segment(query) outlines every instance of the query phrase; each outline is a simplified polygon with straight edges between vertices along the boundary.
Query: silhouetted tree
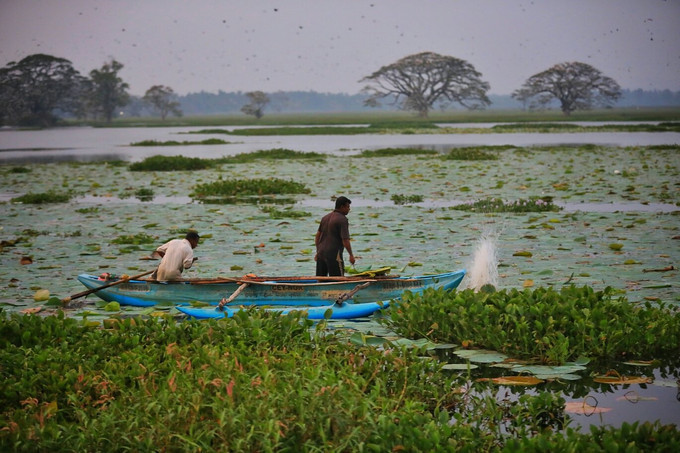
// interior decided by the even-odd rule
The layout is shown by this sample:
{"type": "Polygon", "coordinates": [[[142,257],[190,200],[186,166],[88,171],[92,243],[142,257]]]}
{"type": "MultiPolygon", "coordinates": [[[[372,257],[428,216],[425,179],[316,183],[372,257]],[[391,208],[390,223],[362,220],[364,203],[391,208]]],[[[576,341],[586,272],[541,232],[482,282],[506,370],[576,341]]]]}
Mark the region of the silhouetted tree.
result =
{"type": "Polygon", "coordinates": [[[605,76],[598,70],[590,65],[578,62],[569,62],[555,65],[549,69],[532,76],[523,84],[521,88],[513,92],[512,97],[528,105],[530,109],[545,107],[555,99],[560,102],[562,112],[567,116],[577,110],[587,110],[596,105],[605,107],[613,105],[621,95],[621,89],[617,82],[610,78],[605,76]]]}
{"type": "Polygon", "coordinates": [[[75,113],[79,109],[80,101],[80,90],[86,80],[72,65],[70,61],[65,59],[43,54],[36,54],[26,57],[18,62],[11,62],[5,67],[0,69],[0,120],[8,124],[42,126],[52,126],[58,119],[55,111],[75,113]]]}
{"type": "Polygon", "coordinates": [[[107,122],[110,122],[116,109],[126,105],[129,99],[129,95],[127,92],[129,85],[118,76],[118,72],[123,68],[123,65],[115,60],[109,62],[104,64],[100,70],[91,70],[90,75],[92,85],[91,100],[92,106],[98,114],[104,117],[107,122]]]}
{"type": "Polygon", "coordinates": [[[160,85],[155,85],[147,90],[143,98],[145,102],[149,104],[160,115],[163,121],[169,113],[173,113],[176,117],[181,117],[182,113],[179,102],[176,100],[177,98],[172,88],[160,85]]]}
{"type": "Polygon", "coordinates": [[[259,91],[245,93],[249,100],[249,103],[243,106],[240,110],[245,114],[252,115],[259,119],[264,115],[264,109],[270,101],[270,100],[266,93],[259,91]]]}
{"type": "Polygon", "coordinates": [[[481,74],[467,61],[430,52],[425,52],[405,57],[392,64],[383,67],[359,81],[371,83],[361,91],[370,95],[364,104],[373,107],[379,106],[381,99],[389,99],[402,110],[414,110],[422,117],[427,117],[430,109],[437,103],[443,105],[450,103],[457,103],[469,109],[483,108],[490,104],[486,94],[490,87],[488,83],[481,80],[481,74]]]}

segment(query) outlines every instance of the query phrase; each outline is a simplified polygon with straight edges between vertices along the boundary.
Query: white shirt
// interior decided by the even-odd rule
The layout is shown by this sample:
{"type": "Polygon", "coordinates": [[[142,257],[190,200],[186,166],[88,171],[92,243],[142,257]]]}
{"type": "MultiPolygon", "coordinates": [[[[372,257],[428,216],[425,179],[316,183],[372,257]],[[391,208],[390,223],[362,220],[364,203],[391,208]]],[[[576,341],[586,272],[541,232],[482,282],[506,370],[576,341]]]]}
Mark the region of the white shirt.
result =
{"type": "Polygon", "coordinates": [[[162,245],[155,250],[159,252],[165,252],[158,269],[156,278],[160,281],[180,280],[182,271],[191,267],[193,263],[193,250],[190,243],[187,239],[174,239],[162,245]]]}

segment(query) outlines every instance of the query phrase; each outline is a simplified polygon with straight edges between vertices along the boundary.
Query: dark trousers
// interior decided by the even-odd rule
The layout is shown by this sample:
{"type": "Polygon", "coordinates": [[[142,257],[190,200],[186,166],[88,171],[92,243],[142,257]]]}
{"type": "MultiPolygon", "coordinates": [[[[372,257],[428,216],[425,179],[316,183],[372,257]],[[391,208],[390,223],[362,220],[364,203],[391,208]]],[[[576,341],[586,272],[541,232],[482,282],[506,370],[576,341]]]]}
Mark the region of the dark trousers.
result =
{"type": "Polygon", "coordinates": [[[320,254],[317,258],[316,267],[316,276],[344,276],[344,263],[341,255],[342,254],[338,253],[334,256],[324,256],[320,254]]]}

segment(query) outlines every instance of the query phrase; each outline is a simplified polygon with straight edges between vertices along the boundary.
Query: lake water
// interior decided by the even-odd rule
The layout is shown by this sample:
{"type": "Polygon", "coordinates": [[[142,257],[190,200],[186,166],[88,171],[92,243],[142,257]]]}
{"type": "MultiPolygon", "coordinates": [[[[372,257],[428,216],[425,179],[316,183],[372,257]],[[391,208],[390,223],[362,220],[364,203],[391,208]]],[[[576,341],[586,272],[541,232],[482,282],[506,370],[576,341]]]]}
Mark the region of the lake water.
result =
{"type": "MultiPolygon", "coordinates": [[[[27,131],[0,129],[0,163],[48,162],[117,160],[138,161],[153,155],[183,155],[189,157],[215,158],[253,151],[277,148],[284,148],[298,151],[337,154],[355,154],[365,149],[420,146],[444,149],[448,147],[496,145],[539,146],[591,144],[624,147],[680,143],[680,133],[672,132],[649,133],[638,132],[548,133],[543,134],[527,133],[441,134],[385,135],[372,134],[324,136],[269,136],[265,137],[233,136],[217,134],[184,134],[207,128],[203,127],[104,128],[77,127],[27,131]],[[131,143],[147,140],[166,141],[197,141],[217,137],[232,143],[226,145],[162,147],[131,147],[131,143]]],[[[474,127],[489,127],[490,123],[474,127]]],[[[225,131],[236,128],[224,127],[225,131]]]]}
{"type": "MultiPolygon", "coordinates": [[[[502,286],[519,287],[531,279],[538,285],[560,285],[572,277],[576,283],[600,287],[608,284],[627,291],[638,300],[656,296],[677,303],[677,281],[672,274],[646,271],[678,264],[677,225],[669,213],[679,210],[671,197],[666,204],[653,197],[659,183],[668,185],[671,195],[679,166],[676,152],[665,162],[650,163],[651,175],[642,171],[637,185],[645,189],[639,200],[628,200],[624,176],[614,172],[617,158],[607,157],[601,173],[591,176],[586,168],[565,175],[563,156],[548,156],[532,175],[527,163],[505,162],[509,168],[462,170],[449,163],[450,173],[415,158],[396,160],[399,171],[377,161],[349,164],[358,167],[336,179],[333,165],[263,164],[244,167],[265,177],[274,175],[307,181],[317,193],[299,198],[295,208],[312,212],[312,218],[288,222],[272,221],[255,206],[201,206],[186,195],[192,178],[164,174],[162,184],[152,175],[109,175],[104,164],[74,176],[68,168],[38,170],[28,177],[6,174],[0,181],[0,202],[9,200],[27,187],[39,193],[38,184],[66,185],[84,193],[66,207],[1,205],[3,239],[12,239],[31,229],[40,234],[0,255],[1,302],[12,303],[11,311],[34,305],[32,298],[36,285],[51,289],[52,293],[62,295],[82,290],[73,279],[78,272],[137,271],[142,250],[123,253],[109,242],[119,234],[147,231],[157,236],[168,235],[167,227],[188,224],[215,235],[200,246],[198,272],[205,276],[233,272],[233,265],[265,275],[278,271],[295,273],[312,266],[309,255],[317,216],[328,209],[330,194],[351,189],[353,235],[365,263],[413,263],[405,272],[424,272],[465,265],[481,229],[489,225],[501,231],[502,286]],[[462,215],[448,211],[462,195],[505,195],[520,199],[565,180],[572,182],[586,177],[583,199],[555,200],[565,210],[533,222],[528,216],[488,217],[482,213],[462,215]],[[448,195],[397,208],[388,195],[401,190],[432,194],[442,190],[448,195]],[[132,196],[116,197],[126,187],[153,187],[156,194],[152,202],[144,203],[132,196]],[[517,250],[532,250],[533,259],[512,257],[517,250]],[[20,265],[21,256],[33,256],[35,265],[20,265]],[[626,243],[622,253],[608,247],[612,242],[626,243]],[[458,185],[470,185],[469,192],[460,192],[458,185]],[[77,212],[89,207],[98,213],[77,212]],[[526,183],[534,185],[527,191],[521,187],[526,183]],[[499,179],[506,186],[493,187],[499,179]]],[[[538,134],[520,133],[246,137],[210,134],[184,134],[205,128],[82,128],[25,131],[0,129],[0,165],[60,162],[137,161],[157,154],[212,158],[275,148],[349,156],[366,149],[421,146],[444,151],[451,147],[479,145],[551,146],[589,144],[628,147],[680,143],[680,133],[611,132],[538,134]],[[145,140],[198,141],[216,136],[232,144],[167,147],[133,147],[129,144],[145,140]]],[[[657,381],[671,381],[668,386],[649,385],[609,390],[594,389],[587,393],[612,411],[605,414],[573,416],[578,424],[619,424],[623,421],[652,420],[680,424],[680,396],[671,376],[661,376],[654,370],[657,381]]],[[[565,391],[566,399],[577,402],[579,398],[565,391]]],[[[219,176],[209,172],[197,177],[206,179],[219,176]]],[[[622,170],[641,163],[631,159],[622,170]]],[[[475,128],[493,126],[474,124],[475,128]]]]}

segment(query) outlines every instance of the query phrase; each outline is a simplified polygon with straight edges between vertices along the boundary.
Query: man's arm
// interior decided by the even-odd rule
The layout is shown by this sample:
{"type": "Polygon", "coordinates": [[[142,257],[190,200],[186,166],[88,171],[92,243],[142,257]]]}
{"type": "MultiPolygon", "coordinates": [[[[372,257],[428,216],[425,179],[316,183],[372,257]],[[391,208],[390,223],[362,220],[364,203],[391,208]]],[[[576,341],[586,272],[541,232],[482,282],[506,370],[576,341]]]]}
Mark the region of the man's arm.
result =
{"type": "Polygon", "coordinates": [[[354,265],[355,263],[355,258],[352,251],[350,239],[343,239],[343,244],[344,248],[348,251],[350,263],[354,265]]]}

